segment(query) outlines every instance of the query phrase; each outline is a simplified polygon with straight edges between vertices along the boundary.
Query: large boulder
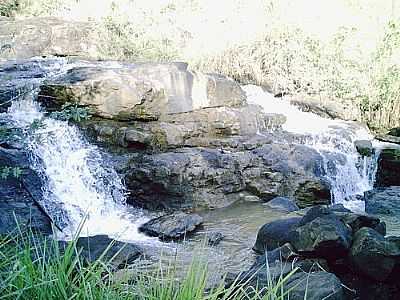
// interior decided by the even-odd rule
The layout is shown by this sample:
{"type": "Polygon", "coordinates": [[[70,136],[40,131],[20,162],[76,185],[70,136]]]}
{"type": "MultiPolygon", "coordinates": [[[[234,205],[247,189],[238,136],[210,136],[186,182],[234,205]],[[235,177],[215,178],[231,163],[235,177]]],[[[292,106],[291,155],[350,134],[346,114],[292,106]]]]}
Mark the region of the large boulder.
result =
{"type": "Polygon", "coordinates": [[[392,147],[394,148],[390,148],[382,149],[379,156],[378,161],[378,168],[376,176],[376,181],[375,185],[379,187],[396,186],[400,186],[400,176],[397,175],[400,174],[400,148],[392,147]]]}
{"type": "Polygon", "coordinates": [[[24,229],[27,227],[45,234],[52,234],[51,220],[37,200],[42,194],[42,182],[35,172],[30,169],[27,155],[24,151],[12,149],[7,149],[0,147],[0,170],[6,167],[17,168],[22,171],[21,177],[16,178],[11,174],[5,178],[0,178],[0,210],[1,214],[0,221],[0,234],[10,233],[14,233],[19,226],[24,229]]]}
{"type": "Polygon", "coordinates": [[[323,299],[332,300],[341,300],[345,299],[344,290],[341,282],[334,274],[322,271],[317,272],[308,273],[304,272],[300,272],[296,274],[289,278],[286,288],[289,292],[289,299],[295,299],[301,300],[305,299],[310,300],[319,300],[323,299]]]}
{"type": "Polygon", "coordinates": [[[143,121],[160,120],[171,114],[177,114],[189,112],[204,108],[217,107],[239,107],[244,105],[246,101],[245,94],[238,84],[229,78],[219,75],[197,73],[188,71],[186,63],[140,63],[142,64],[122,65],[115,67],[104,67],[99,63],[92,66],[73,68],[64,75],[42,86],[38,98],[45,105],[48,110],[58,109],[67,102],[73,102],[88,108],[92,115],[117,120],[139,120],[143,121]]]}
{"type": "Polygon", "coordinates": [[[11,19],[0,19],[0,58],[9,59],[21,59],[42,56],[52,55],[69,56],[94,57],[99,56],[97,47],[98,35],[94,34],[95,23],[85,22],[70,22],[55,18],[42,17],[38,18],[33,18],[17,20],[11,19]]]}
{"type": "Polygon", "coordinates": [[[330,199],[329,189],[316,174],[321,157],[313,150],[307,147],[298,145],[281,145],[267,144],[252,150],[242,150],[234,149],[227,151],[221,149],[193,148],[185,148],[164,153],[132,155],[125,166],[120,165],[122,171],[125,175],[126,186],[131,193],[131,203],[148,208],[172,208],[195,209],[224,207],[239,199],[241,193],[246,192],[267,201],[281,195],[297,199],[296,195],[303,194],[303,200],[307,197],[307,202],[302,201],[298,204],[305,206],[321,202],[329,203],[330,199]],[[314,187],[319,185],[318,194],[314,188],[309,190],[304,187],[314,181],[314,187]]]}
{"type": "Polygon", "coordinates": [[[318,206],[310,209],[302,219],[297,227],[289,233],[289,240],[298,253],[306,256],[319,257],[325,258],[331,260],[336,258],[345,256],[350,248],[351,244],[352,234],[351,229],[333,213],[327,209],[318,206]]]}
{"type": "Polygon", "coordinates": [[[176,214],[171,214],[162,216],[151,220],[140,226],[139,230],[151,236],[155,236],[161,239],[176,239],[183,238],[199,227],[203,223],[203,218],[196,214],[174,213],[176,214]]]}
{"type": "Polygon", "coordinates": [[[360,155],[370,157],[374,153],[374,149],[371,141],[367,140],[358,140],[354,142],[356,148],[360,155]]]}
{"type": "Polygon", "coordinates": [[[392,187],[381,188],[377,188],[370,191],[366,192],[364,197],[365,201],[365,209],[367,213],[380,215],[384,215],[399,216],[400,214],[400,186],[390,186],[392,187]]]}
{"type": "Polygon", "coordinates": [[[384,281],[388,279],[396,269],[396,267],[399,263],[400,251],[399,245],[389,239],[387,239],[373,229],[364,227],[359,230],[355,235],[349,256],[351,262],[356,271],[376,281],[384,281]]]}
{"type": "MultiPolygon", "coordinates": [[[[133,263],[137,259],[143,255],[143,253],[141,249],[135,245],[114,240],[105,235],[99,235],[95,236],[78,238],[75,244],[77,252],[84,262],[92,263],[100,259],[105,263],[109,264],[117,268],[123,268],[133,263]]],[[[65,250],[70,244],[61,240],[59,243],[61,250],[65,251],[65,250]]]]}
{"type": "Polygon", "coordinates": [[[292,217],[274,221],[266,224],[261,227],[258,232],[257,237],[253,250],[261,254],[265,253],[266,250],[273,250],[289,242],[290,242],[290,232],[299,226],[302,217],[292,217]]]}

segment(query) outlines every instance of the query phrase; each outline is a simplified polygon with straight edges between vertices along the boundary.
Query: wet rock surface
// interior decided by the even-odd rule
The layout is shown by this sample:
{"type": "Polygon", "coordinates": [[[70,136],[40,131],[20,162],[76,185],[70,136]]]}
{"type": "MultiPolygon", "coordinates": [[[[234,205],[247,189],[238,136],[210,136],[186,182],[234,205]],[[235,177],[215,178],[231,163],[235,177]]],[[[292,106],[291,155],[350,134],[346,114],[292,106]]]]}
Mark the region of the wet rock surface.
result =
{"type": "Polygon", "coordinates": [[[373,190],[366,192],[364,197],[365,201],[365,209],[367,213],[374,214],[383,215],[400,216],[400,186],[392,186],[385,188],[377,188],[373,190]]]}
{"type": "Polygon", "coordinates": [[[176,239],[184,238],[201,225],[203,221],[202,217],[196,214],[175,213],[173,214],[165,215],[151,220],[140,226],[139,230],[151,236],[158,237],[163,240],[176,239]]]}
{"type": "MultiPolygon", "coordinates": [[[[274,226],[274,222],[264,225],[259,231],[254,250],[262,254],[247,274],[256,274],[256,268],[267,259],[270,264],[278,263],[286,265],[291,261],[323,260],[327,264],[321,269],[312,269],[306,274],[296,274],[288,282],[288,286],[292,286],[290,282],[303,276],[316,277],[315,285],[316,299],[320,299],[319,293],[327,293],[331,289],[333,299],[374,299],[379,296],[383,299],[395,299],[400,295],[400,291],[398,282],[400,257],[400,237],[390,236],[385,238],[386,230],[385,223],[373,216],[349,212],[338,207],[329,208],[320,206],[316,206],[309,209],[303,217],[297,219],[294,226],[285,226],[288,233],[282,233],[283,229],[279,226],[274,226]],[[286,245],[273,250],[265,246],[268,238],[285,235],[286,245]],[[351,289],[337,289],[342,282],[351,289]],[[326,281],[323,289],[317,283],[326,281]],[[326,273],[318,273],[322,271],[326,273]]],[[[299,296],[296,291],[292,294],[296,297],[304,296],[304,289],[300,283],[298,286],[299,296]]],[[[262,281],[265,271],[261,271],[261,275],[253,275],[262,281]]],[[[315,282],[309,282],[312,291],[315,282]]],[[[283,224],[282,219],[277,222],[283,224]]],[[[324,265],[323,261],[320,265],[324,265]]]]}
{"type": "MultiPolygon", "coordinates": [[[[122,268],[126,267],[143,255],[142,250],[136,245],[113,240],[105,235],[96,235],[98,236],[86,237],[79,237],[75,243],[77,252],[83,261],[92,263],[101,258],[102,261],[116,268],[122,268]]],[[[68,246],[68,242],[58,242],[63,252],[68,246]]]]}
{"type": "Polygon", "coordinates": [[[266,206],[271,208],[274,209],[280,210],[282,211],[291,212],[299,210],[299,208],[292,199],[287,198],[283,197],[277,197],[271,200],[266,203],[266,206]]]}
{"type": "Polygon", "coordinates": [[[378,163],[378,168],[376,176],[376,181],[375,185],[378,187],[400,186],[400,176],[397,175],[400,174],[400,148],[389,148],[385,149],[382,149],[379,156],[378,163]]]}
{"type": "Polygon", "coordinates": [[[11,174],[6,178],[1,178],[0,199],[0,209],[1,213],[0,222],[0,234],[11,233],[16,231],[17,227],[26,228],[26,226],[44,234],[52,234],[51,220],[41,207],[37,201],[37,197],[41,197],[42,192],[41,187],[42,183],[39,177],[30,169],[26,152],[14,149],[7,149],[0,147],[0,168],[4,167],[19,168],[22,173],[20,177],[16,178],[11,174]]]}

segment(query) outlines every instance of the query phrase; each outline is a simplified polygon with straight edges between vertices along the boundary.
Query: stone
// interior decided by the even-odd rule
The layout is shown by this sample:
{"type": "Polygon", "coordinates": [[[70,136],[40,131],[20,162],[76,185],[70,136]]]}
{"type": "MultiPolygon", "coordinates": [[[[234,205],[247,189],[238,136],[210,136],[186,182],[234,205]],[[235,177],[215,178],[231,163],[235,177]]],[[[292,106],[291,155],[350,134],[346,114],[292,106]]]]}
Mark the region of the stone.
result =
{"type": "MultiPolygon", "coordinates": [[[[41,88],[38,98],[48,110],[57,110],[66,102],[74,102],[89,109],[91,115],[105,118],[119,120],[131,120],[150,121],[161,120],[169,115],[185,113],[205,108],[228,107],[243,107],[246,103],[246,96],[238,84],[229,78],[219,75],[204,74],[187,71],[187,63],[142,63],[121,65],[117,68],[109,68],[99,65],[75,68],[68,71],[65,75],[45,84],[41,88]]],[[[227,123],[227,117],[222,120],[227,123]]]]}
{"type": "Polygon", "coordinates": [[[269,201],[265,204],[265,206],[270,208],[288,212],[291,212],[299,210],[299,207],[295,204],[293,200],[283,197],[277,197],[269,201]]]}
{"type": "Polygon", "coordinates": [[[370,228],[364,227],[355,233],[351,250],[349,254],[349,258],[354,269],[361,274],[368,277],[373,280],[381,282],[387,280],[395,269],[400,253],[399,245],[392,241],[384,238],[381,234],[370,228]]]}
{"type": "Polygon", "coordinates": [[[290,241],[289,233],[296,228],[299,224],[302,218],[298,217],[290,217],[292,218],[287,218],[273,221],[264,225],[259,229],[255,245],[253,246],[253,250],[260,254],[264,254],[266,250],[273,250],[282,246],[290,241]]]}
{"type": "MultiPolygon", "coordinates": [[[[317,169],[318,155],[305,147],[294,146],[300,157],[293,157],[292,148],[288,146],[264,145],[253,150],[238,150],[226,151],[222,149],[214,149],[197,147],[168,150],[162,153],[131,155],[125,166],[120,165],[125,176],[125,182],[130,194],[129,204],[152,209],[196,209],[194,210],[225,207],[242,198],[241,194],[245,192],[266,201],[277,196],[293,197],[301,191],[306,198],[308,192],[304,188],[304,182],[315,182],[324,192],[328,187],[321,185],[321,179],[313,172],[317,169]]],[[[323,200],[316,198],[315,190],[308,193],[308,205],[313,205],[313,200],[318,203],[323,200]]],[[[325,196],[330,196],[328,191],[325,196]]]]}
{"type": "Polygon", "coordinates": [[[380,188],[376,188],[370,191],[366,192],[364,197],[365,201],[365,209],[367,213],[380,215],[399,216],[400,214],[400,186],[390,186],[392,187],[380,188]]]}
{"type": "Polygon", "coordinates": [[[388,131],[388,135],[399,137],[400,137],[400,127],[396,127],[394,128],[393,128],[388,131]]]}
{"type": "Polygon", "coordinates": [[[367,140],[358,140],[354,142],[356,148],[358,152],[361,156],[365,156],[369,157],[373,155],[374,151],[374,149],[371,141],[367,140]]]}
{"type": "MultiPolygon", "coordinates": [[[[82,259],[86,262],[93,263],[101,258],[102,262],[109,264],[119,269],[125,268],[144,254],[141,249],[135,245],[114,240],[105,235],[97,235],[95,236],[78,238],[76,242],[76,249],[82,259]]],[[[67,242],[62,241],[59,242],[61,250],[65,251],[68,246],[67,242]]]]}
{"type": "Polygon", "coordinates": [[[378,187],[400,186],[400,176],[397,175],[400,174],[400,149],[394,148],[382,149],[379,156],[378,161],[378,167],[376,177],[376,181],[375,185],[378,187]]]}
{"type": "Polygon", "coordinates": [[[50,17],[37,17],[33,18],[21,19],[16,20],[12,19],[0,19],[0,59],[24,59],[34,57],[55,55],[62,56],[99,57],[99,52],[97,46],[99,43],[99,37],[93,32],[97,24],[88,22],[72,22],[50,17]]]}
{"type": "Polygon", "coordinates": [[[390,143],[396,144],[400,144],[400,137],[391,135],[377,135],[375,138],[380,141],[390,143]]]}
{"type": "Polygon", "coordinates": [[[297,273],[290,277],[286,286],[286,288],[289,292],[289,299],[300,300],[306,299],[309,300],[319,300],[323,299],[336,300],[345,300],[344,291],[341,282],[334,274],[322,271],[309,273],[303,272],[297,273]]]}
{"type": "Polygon", "coordinates": [[[139,231],[143,232],[151,236],[155,236],[160,238],[164,240],[173,239],[178,239],[183,238],[198,228],[202,224],[203,220],[199,215],[195,214],[176,213],[162,216],[151,220],[147,222],[139,227],[139,231]]]}
{"type": "Polygon", "coordinates": [[[329,260],[335,259],[339,257],[346,256],[351,246],[352,233],[350,228],[345,225],[336,215],[329,211],[329,209],[316,206],[309,210],[299,223],[298,227],[293,229],[289,234],[289,241],[297,252],[302,255],[325,258],[329,260]]]}
{"type": "Polygon", "coordinates": [[[5,149],[0,146],[0,166],[19,167],[23,172],[20,178],[9,177],[5,179],[0,178],[0,209],[1,213],[0,224],[0,234],[16,233],[17,227],[28,228],[46,235],[52,234],[52,220],[36,200],[35,196],[42,195],[42,184],[40,179],[36,173],[29,169],[28,154],[21,150],[5,149]]]}
{"type": "Polygon", "coordinates": [[[217,245],[223,240],[225,236],[220,232],[212,232],[207,234],[207,241],[208,245],[212,246],[216,246],[217,245]]]}

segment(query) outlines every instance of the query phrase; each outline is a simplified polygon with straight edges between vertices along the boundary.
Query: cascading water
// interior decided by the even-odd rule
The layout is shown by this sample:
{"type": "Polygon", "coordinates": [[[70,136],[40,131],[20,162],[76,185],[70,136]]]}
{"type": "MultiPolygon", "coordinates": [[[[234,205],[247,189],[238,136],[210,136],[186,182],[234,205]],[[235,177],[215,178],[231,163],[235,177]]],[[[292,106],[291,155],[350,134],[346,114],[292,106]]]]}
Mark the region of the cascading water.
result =
{"type": "Polygon", "coordinates": [[[372,157],[361,157],[357,151],[354,142],[357,140],[369,140],[373,142],[373,137],[366,128],[352,122],[326,119],[312,113],[303,112],[283,99],[278,99],[258,86],[247,85],[243,87],[247,95],[249,103],[253,103],[261,106],[265,112],[281,114],[286,116],[287,120],[283,126],[284,130],[299,136],[298,142],[313,148],[321,154],[323,161],[323,170],[324,176],[331,186],[331,198],[333,203],[342,203],[347,207],[353,210],[364,211],[364,202],[358,199],[364,192],[373,188],[377,166],[377,159],[380,153],[376,152],[372,157]]]}
{"type": "MultiPolygon", "coordinates": [[[[58,238],[71,239],[82,224],[81,235],[87,235],[106,234],[120,240],[133,241],[150,239],[138,233],[138,226],[146,220],[139,211],[129,211],[125,205],[125,191],[120,177],[107,163],[104,155],[96,146],[89,144],[76,128],[65,121],[56,120],[48,117],[42,112],[39,104],[35,100],[38,92],[33,87],[46,78],[31,80],[32,91],[14,101],[4,117],[11,121],[17,128],[28,129],[34,121],[39,120],[40,126],[28,138],[28,149],[31,155],[32,166],[41,176],[45,181],[43,205],[48,213],[63,230],[58,238]]],[[[63,63],[54,65],[49,69],[45,69],[46,77],[59,75],[72,66],[63,63]]]]}

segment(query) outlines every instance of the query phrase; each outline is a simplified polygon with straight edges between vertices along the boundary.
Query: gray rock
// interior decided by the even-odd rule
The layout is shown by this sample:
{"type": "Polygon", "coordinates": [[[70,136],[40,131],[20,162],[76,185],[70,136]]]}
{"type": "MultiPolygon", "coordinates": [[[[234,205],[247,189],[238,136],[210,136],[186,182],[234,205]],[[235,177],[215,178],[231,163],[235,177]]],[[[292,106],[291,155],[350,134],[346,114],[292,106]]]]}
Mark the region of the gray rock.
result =
{"type": "Polygon", "coordinates": [[[382,215],[389,215],[396,216],[400,215],[400,186],[391,186],[393,187],[381,188],[377,188],[372,190],[365,193],[365,209],[367,213],[382,215]]]}
{"type": "MultiPolygon", "coordinates": [[[[230,79],[220,75],[201,74],[188,71],[186,63],[146,63],[126,65],[122,65],[117,68],[105,68],[100,63],[92,67],[81,67],[70,70],[66,75],[46,84],[41,87],[38,100],[44,104],[48,110],[57,109],[63,105],[66,101],[75,102],[90,109],[92,115],[110,119],[123,120],[133,120],[150,121],[168,119],[168,114],[178,114],[195,111],[203,108],[224,107],[240,107],[245,106],[246,102],[245,94],[237,83],[230,79]]],[[[221,118],[221,122],[227,121],[221,118]]]]}
{"type": "MultiPolygon", "coordinates": [[[[76,242],[76,248],[81,258],[87,262],[92,263],[100,259],[105,263],[109,264],[117,268],[125,268],[126,266],[131,264],[141,256],[143,255],[142,249],[133,244],[125,243],[114,240],[105,235],[96,235],[98,236],[86,237],[80,237],[76,242]]],[[[68,247],[68,243],[61,241],[59,243],[63,252],[68,247]]]]}
{"type": "Polygon", "coordinates": [[[207,235],[208,239],[207,238],[208,245],[212,246],[216,246],[217,245],[223,240],[225,236],[220,232],[212,232],[207,235]]]}
{"type": "Polygon", "coordinates": [[[385,239],[381,234],[370,228],[362,228],[355,234],[349,256],[351,263],[356,271],[376,281],[386,281],[392,273],[395,267],[398,262],[398,258],[400,254],[400,249],[396,243],[389,239],[385,239]]]}
{"type": "Polygon", "coordinates": [[[310,209],[300,222],[298,227],[292,230],[289,234],[289,241],[299,254],[308,255],[315,257],[322,257],[330,260],[345,256],[350,248],[352,235],[351,229],[344,224],[336,215],[329,211],[329,209],[319,207],[315,207],[310,209]]]}
{"type": "Polygon", "coordinates": [[[282,211],[291,212],[299,210],[299,207],[295,204],[293,200],[283,197],[277,197],[267,202],[265,206],[269,207],[273,209],[282,210],[282,211]]]}
{"type": "Polygon", "coordinates": [[[96,58],[99,54],[97,46],[99,43],[98,35],[94,34],[95,24],[87,22],[72,22],[54,18],[46,17],[37,17],[19,20],[9,19],[0,19],[0,58],[11,59],[22,59],[41,56],[55,55],[68,56],[92,57],[96,58]]]}
{"type": "Polygon", "coordinates": [[[297,227],[301,221],[301,217],[293,217],[291,218],[281,219],[266,224],[261,227],[258,232],[256,242],[253,248],[257,253],[264,254],[266,250],[270,251],[284,245],[290,241],[289,233],[297,227]]]}
{"type": "Polygon", "coordinates": [[[382,149],[379,156],[378,161],[378,168],[376,176],[376,181],[375,185],[379,187],[400,186],[400,176],[397,175],[400,174],[400,148],[392,148],[382,149]]]}
{"type": "Polygon", "coordinates": [[[356,148],[360,155],[365,156],[372,156],[373,152],[374,154],[374,149],[371,141],[367,140],[358,140],[354,142],[356,148]]]}
{"type": "Polygon", "coordinates": [[[326,272],[321,271],[310,273],[300,272],[290,277],[286,288],[289,292],[289,299],[300,300],[306,299],[309,300],[319,300],[323,299],[336,300],[341,300],[345,299],[344,292],[342,285],[340,281],[334,274],[326,272]]]}
{"type": "Polygon", "coordinates": [[[202,224],[203,220],[199,215],[195,214],[175,213],[176,214],[165,215],[151,220],[140,226],[139,230],[151,236],[156,236],[162,239],[177,239],[184,238],[185,236],[198,228],[198,226],[202,224]]]}

